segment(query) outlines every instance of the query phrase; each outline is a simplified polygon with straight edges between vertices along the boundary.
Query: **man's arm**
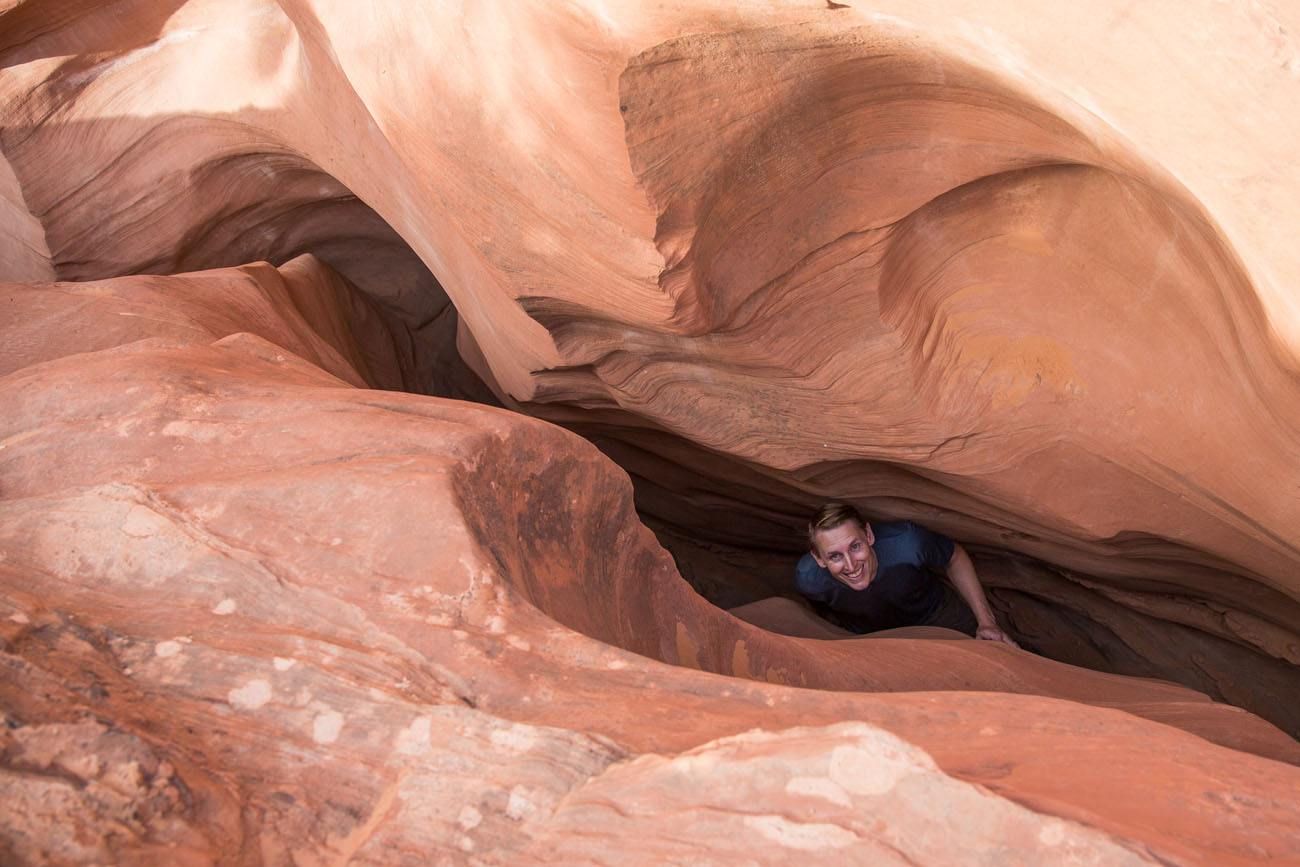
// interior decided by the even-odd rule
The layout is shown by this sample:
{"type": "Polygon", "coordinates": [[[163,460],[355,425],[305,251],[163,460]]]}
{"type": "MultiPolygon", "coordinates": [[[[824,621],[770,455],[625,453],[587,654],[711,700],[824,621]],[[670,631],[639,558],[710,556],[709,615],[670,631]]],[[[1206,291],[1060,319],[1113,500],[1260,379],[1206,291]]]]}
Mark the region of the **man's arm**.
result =
{"type": "Polygon", "coordinates": [[[975,616],[978,625],[976,637],[980,639],[1000,641],[1016,647],[1020,646],[1000,629],[992,612],[970,557],[961,545],[954,543],[954,550],[947,567],[947,576],[958,592],[966,602],[975,616]]]}

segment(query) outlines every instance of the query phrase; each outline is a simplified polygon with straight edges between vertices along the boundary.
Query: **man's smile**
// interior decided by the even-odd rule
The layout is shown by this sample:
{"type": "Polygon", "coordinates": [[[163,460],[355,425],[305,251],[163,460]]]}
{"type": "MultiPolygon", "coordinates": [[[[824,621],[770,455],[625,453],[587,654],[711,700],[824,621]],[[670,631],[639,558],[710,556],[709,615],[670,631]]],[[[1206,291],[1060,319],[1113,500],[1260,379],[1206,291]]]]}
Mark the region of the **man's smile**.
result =
{"type": "Polygon", "coordinates": [[[852,586],[853,589],[864,589],[867,584],[867,571],[864,564],[855,571],[843,573],[843,582],[852,586]]]}
{"type": "Polygon", "coordinates": [[[875,536],[868,528],[855,520],[844,522],[834,527],[817,531],[812,538],[814,545],[814,555],[820,565],[828,570],[834,579],[856,591],[865,590],[874,578],[876,569],[876,560],[871,548],[875,536]]]}

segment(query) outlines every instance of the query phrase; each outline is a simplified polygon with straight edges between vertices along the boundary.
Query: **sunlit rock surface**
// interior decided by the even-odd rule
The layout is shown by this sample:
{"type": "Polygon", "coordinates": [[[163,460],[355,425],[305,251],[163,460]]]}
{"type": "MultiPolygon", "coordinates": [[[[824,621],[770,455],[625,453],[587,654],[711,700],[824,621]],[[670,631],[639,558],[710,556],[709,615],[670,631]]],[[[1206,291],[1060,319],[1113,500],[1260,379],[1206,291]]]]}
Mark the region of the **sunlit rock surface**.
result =
{"type": "MultiPolygon", "coordinates": [[[[6,660],[3,834],[16,861],[287,862],[293,857],[384,863],[475,854],[509,863],[619,857],[631,846],[644,862],[694,854],[778,862],[798,852],[876,864],[881,857],[967,861],[952,835],[988,860],[1227,859],[1300,854],[1293,822],[1300,745],[1258,718],[1176,686],[1093,673],[983,642],[895,638],[824,642],[787,638],[740,622],[695,595],[633,512],[628,480],[591,446],[557,428],[499,410],[354,386],[360,375],[343,359],[349,336],[308,331],[288,295],[272,291],[287,274],[264,266],[176,277],[6,288],[12,323],[67,327],[119,318],[156,323],[160,337],[125,332],[122,345],[51,359],[46,344],[6,359],[16,370],[2,379],[0,580],[6,660]],[[225,327],[191,297],[196,286],[250,317],[225,327]]],[[[310,258],[283,269],[326,294],[332,275],[310,258]]]]}
{"type": "Polygon", "coordinates": [[[0,501],[2,860],[141,863],[716,861],[1226,863],[1298,858],[1300,648],[1300,268],[1291,146],[1300,124],[1295,12],[1266,3],[1098,4],[1026,15],[1019,3],[756,4],[182,2],[23,2],[0,10],[0,501]],[[779,634],[819,628],[774,599],[729,616],[695,593],[638,515],[625,473],[578,436],[510,412],[400,391],[501,402],[584,433],[637,481],[636,504],[697,585],[737,603],[783,594],[804,512],[822,498],[852,499],[873,517],[918,519],[972,546],[1001,616],[1045,656],[1192,686],[1107,675],[1001,647],[925,634],[830,642],[779,634]]]}

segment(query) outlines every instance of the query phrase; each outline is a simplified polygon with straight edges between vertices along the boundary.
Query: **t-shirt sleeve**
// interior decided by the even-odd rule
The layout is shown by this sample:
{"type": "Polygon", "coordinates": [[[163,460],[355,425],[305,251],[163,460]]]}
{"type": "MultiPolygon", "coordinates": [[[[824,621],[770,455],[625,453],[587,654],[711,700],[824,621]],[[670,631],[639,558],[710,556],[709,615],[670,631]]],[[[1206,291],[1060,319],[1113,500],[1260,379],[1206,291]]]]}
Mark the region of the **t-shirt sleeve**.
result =
{"type": "Polygon", "coordinates": [[[953,555],[955,548],[954,543],[950,538],[927,529],[919,525],[912,524],[911,529],[913,533],[919,554],[920,561],[928,567],[941,573],[945,572],[947,566],[953,555]]]}
{"type": "Polygon", "coordinates": [[[811,554],[805,553],[796,566],[795,582],[797,591],[807,599],[814,602],[827,602],[830,598],[830,589],[825,582],[830,578],[829,572],[817,564],[811,554]]]}

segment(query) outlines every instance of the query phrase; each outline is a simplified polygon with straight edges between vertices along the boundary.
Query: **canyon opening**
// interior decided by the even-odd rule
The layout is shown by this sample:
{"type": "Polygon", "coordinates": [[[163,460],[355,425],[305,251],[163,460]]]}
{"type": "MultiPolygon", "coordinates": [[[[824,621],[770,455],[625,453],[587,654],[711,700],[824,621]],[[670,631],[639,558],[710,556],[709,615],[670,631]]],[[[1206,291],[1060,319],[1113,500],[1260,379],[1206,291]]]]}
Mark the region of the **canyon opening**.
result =
{"type": "Polygon", "coordinates": [[[1300,117],[1294,14],[1265,4],[1109,4],[1026,17],[1011,3],[383,3],[23,0],[0,9],[0,330],[0,793],[0,859],[8,863],[913,863],[1242,863],[1300,858],[1300,635],[1300,252],[1290,240],[1299,183],[1281,146],[1300,117]],[[825,501],[849,502],[871,521],[914,521],[968,549],[995,613],[1022,649],[933,632],[847,635],[801,608],[793,582],[809,516],[825,501]]]}

